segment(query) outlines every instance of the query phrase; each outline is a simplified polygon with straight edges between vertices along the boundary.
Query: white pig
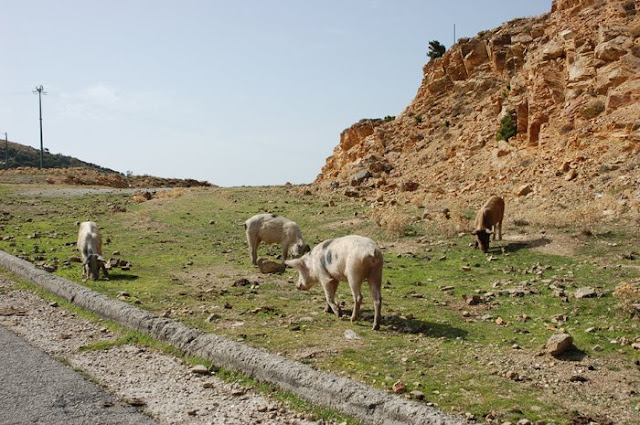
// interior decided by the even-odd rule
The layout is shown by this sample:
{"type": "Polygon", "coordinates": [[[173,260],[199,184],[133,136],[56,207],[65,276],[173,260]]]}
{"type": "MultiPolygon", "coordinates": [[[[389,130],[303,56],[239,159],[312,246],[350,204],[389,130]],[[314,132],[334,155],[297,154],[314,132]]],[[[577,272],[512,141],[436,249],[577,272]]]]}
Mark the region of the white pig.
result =
{"type": "Polygon", "coordinates": [[[309,246],[304,242],[299,228],[295,222],[282,216],[268,214],[259,214],[247,219],[244,224],[251,257],[252,264],[257,265],[257,252],[259,244],[263,242],[267,244],[276,243],[281,244],[283,264],[287,257],[289,250],[295,258],[309,251],[309,246]]]}
{"type": "Polygon", "coordinates": [[[383,261],[382,252],[375,242],[368,238],[355,235],[350,235],[327,240],[316,246],[311,251],[300,258],[286,261],[287,265],[298,269],[299,277],[297,288],[303,290],[308,290],[319,281],[324,289],[327,303],[326,312],[334,312],[339,318],[341,313],[339,307],[335,301],[335,295],[339,281],[347,281],[353,294],[354,306],[351,318],[352,322],[359,318],[362,300],[361,285],[363,280],[367,279],[373,300],[374,310],[373,330],[378,330],[380,326],[382,297],[381,292],[383,261]]]}

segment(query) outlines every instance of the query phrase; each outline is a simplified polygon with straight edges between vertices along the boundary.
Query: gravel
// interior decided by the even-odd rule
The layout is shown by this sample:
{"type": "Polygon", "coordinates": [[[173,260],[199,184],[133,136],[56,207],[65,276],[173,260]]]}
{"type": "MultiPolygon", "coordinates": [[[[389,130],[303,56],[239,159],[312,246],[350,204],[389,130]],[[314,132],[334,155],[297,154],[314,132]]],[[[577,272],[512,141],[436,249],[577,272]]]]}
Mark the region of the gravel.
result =
{"type": "Polygon", "coordinates": [[[234,383],[227,382],[212,374],[198,374],[191,371],[192,367],[179,359],[148,348],[125,344],[102,350],[80,350],[84,346],[101,341],[114,341],[121,337],[100,324],[79,317],[75,314],[47,302],[27,291],[13,289],[14,283],[0,276],[0,307],[7,315],[0,316],[0,324],[55,358],[64,359],[73,367],[82,371],[120,399],[134,405],[142,405],[144,410],[161,424],[279,424],[317,424],[318,420],[310,412],[295,412],[282,403],[234,383]],[[9,307],[15,312],[24,314],[10,314],[9,307]]]}

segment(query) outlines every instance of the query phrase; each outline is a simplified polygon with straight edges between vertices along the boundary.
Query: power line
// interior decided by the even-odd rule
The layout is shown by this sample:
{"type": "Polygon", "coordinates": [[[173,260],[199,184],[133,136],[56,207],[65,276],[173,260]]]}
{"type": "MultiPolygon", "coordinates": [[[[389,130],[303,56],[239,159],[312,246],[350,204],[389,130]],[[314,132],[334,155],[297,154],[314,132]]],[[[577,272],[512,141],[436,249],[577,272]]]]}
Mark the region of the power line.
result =
{"type": "Polygon", "coordinates": [[[40,132],[40,169],[44,168],[43,167],[43,141],[42,120],[42,107],[41,98],[44,93],[44,95],[48,94],[44,90],[43,86],[41,85],[36,87],[33,93],[38,93],[39,103],[39,110],[40,132]]]}

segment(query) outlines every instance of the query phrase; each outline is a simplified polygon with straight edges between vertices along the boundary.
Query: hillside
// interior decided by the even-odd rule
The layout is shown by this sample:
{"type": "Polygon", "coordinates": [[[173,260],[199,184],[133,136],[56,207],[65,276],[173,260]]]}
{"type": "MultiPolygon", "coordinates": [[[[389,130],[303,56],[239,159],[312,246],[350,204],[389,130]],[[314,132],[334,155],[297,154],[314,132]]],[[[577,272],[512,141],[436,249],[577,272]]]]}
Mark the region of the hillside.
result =
{"type": "Polygon", "coordinates": [[[45,151],[43,157],[43,169],[39,169],[40,151],[32,147],[8,141],[8,163],[9,167],[5,169],[5,158],[6,152],[4,140],[0,145],[0,182],[9,183],[44,183],[53,184],[105,186],[120,188],[181,187],[212,186],[209,182],[190,179],[164,178],[145,175],[125,175],[116,171],[94,164],[85,162],[73,157],[60,154],[51,154],[45,151]]]}
{"type": "MultiPolygon", "coordinates": [[[[31,167],[37,168],[40,164],[40,150],[29,146],[9,141],[7,144],[8,150],[8,155],[5,147],[5,143],[3,140],[0,144],[0,168],[5,168],[5,158],[8,158],[8,168],[31,167]]],[[[112,173],[116,173],[116,171],[94,164],[86,162],[70,156],[59,154],[51,154],[46,148],[43,154],[43,168],[62,168],[79,167],[112,173]]]]}
{"type": "Polygon", "coordinates": [[[553,0],[550,12],[537,17],[516,19],[492,30],[482,32],[471,39],[461,39],[440,58],[431,61],[423,67],[424,77],[416,96],[406,109],[394,119],[363,120],[345,130],[314,184],[320,191],[340,189],[347,196],[359,198],[376,206],[386,207],[400,203],[409,203],[434,209],[446,207],[477,208],[490,193],[498,193],[505,197],[511,217],[522,217],[533,223],[568,223],[640,217],[640,21],[634,0],[553,0]],[[510,118],[517,133],[507,141],[496,138],[505,116],[510,118]]]}

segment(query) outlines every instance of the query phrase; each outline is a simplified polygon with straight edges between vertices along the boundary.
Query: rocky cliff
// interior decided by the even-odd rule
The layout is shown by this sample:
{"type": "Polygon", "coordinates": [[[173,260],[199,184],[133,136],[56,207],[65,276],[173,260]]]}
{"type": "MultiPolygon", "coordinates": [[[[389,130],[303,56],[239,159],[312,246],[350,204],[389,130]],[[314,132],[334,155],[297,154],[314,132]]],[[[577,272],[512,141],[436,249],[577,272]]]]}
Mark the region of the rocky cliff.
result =
{"type": "Polygon", "coordinates": [[[534,18],[516,19],[469,39],[461,39],[440,58],[431,61],[424,66],[424,78],[415,98],[401,114],[393,119],[363,120],[344,131],[337,146],[315,181],[317,189],[343,190],[346,195],[360,198],[381,206],[405,202],[428,206],[446,204],[455,198],[473,208],[491,193],[504,195],[511,210],[533,215],[544,212],[552,221],[564,216],[567,222],[575,221],[577,214],[598,218],[640,217],[640,5],[633,0],[554,0],[549,13],[534,18]],[[506,116],[511,120],[515,135],[504,140],[496,139],[506,116]]]}

